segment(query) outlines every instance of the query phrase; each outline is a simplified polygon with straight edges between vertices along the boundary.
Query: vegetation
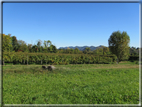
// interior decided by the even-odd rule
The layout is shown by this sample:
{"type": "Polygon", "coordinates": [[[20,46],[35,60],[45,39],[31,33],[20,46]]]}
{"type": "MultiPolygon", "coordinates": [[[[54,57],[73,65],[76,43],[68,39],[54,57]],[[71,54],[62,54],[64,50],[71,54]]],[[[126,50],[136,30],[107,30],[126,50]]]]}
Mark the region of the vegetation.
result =
{"type": "Polygon", "coordinates": [[[132,47],[128,50],[130,50],[130,55],[137,56],[139,55],[140,48],[132,47]]]}
{"type": "Polygon", "coordinates": [[[138,53],[140,49],[128,46],[129,38],[125,31],[121,34],[120,32],[115,32],[110,36],[109,43],[110,47],[105,47],[99,48],[95,50],[91,50],[87,47],[85,50],[81,51],[78,48],[74,49],[58,49],[52,44],[50,40],[44,40],[43,45],[41,40],[38,40],[36,45],[28,44],[21,40],[17,40],[16,36],[2,34],[3,38],[3,42],[2,49],[3,55],[2,59],[3,63],[3,71],[3,104],[139,104],[139,58],[138,53]],[[48,71],[40,66],[44,64],[50,64],[55,65],[56,69],[52,71],[48,71]],[[121,62],[119,64],[115,64],[117,57],[121,62]],[[118,53],[114,52],[116,47],[118,53]],[[128,61],[121,61],[127,59],[128,61]],[[26,63],[29,66],[25,66],[26,63]]]}
{"type": "Polygon", "coordinates": [[[3,103],[6,104],[139,104],[139,71],[138,64],[134,64],[133,62],[123,62],[119,64],[112,64],[108,65],[102,64],[91,64],[69,65],[57,65],[54,67],[58,68],[52,72],[46,70],[42,70],[41,66],[34,65],[28,66],[17,65],[13,66],[3,66],[3,103]]]}
{"type": "Polygon", "coordinates": [[[25,53],[9,52],[5,52],[3,55],[3,66],[4,64],[4,63],[23,64],[51,64],[56,65],[60,64],[61,65],[66,64],[64,65],[71,64],[107,64],[114,63],[116,60],[116,56],[112,55],[92,55],[84,54],[86,55],[80,54],[55,54],[51,53],[53,54],[39,53],[25,53]]]}
{"type": "Polygon", "coordinates": [[[130,58],[129,57],[129,45],[130,39],[126,32],[122,32],[122,33],[119,31],[115,32],[113,32],[108,41],[109,43],[109,48],[111,52],[117,56],[118,62],[117,60],[118,63],[123,60],[126,59],[130,58]]]}
{"type": "MultiPolygon", "coordinates": [[[[85,54],[102,55],[110,55],[115,54],[110,51],[111,50],[110,47],[107,47],[99,48],[95,50],[89,50],[91,49],[87,47],[85,50],[81,51],[78,48],[74,49],[57,49],[55,45],[54,46],[50,40],[44,40],[44,42],[43,42],[40,40],[38,40],[36,45],[28,44],[26,44],[26,42],[22,40],[17,40],[16,36],[11,36],[11,34],[5,35],[6,34],[2,34],[3,39],[2,52],[20,52],[37,53],[52,53],[69,54],[85,54]]],[[[130,47],[129,48],[129,53],[126,54],[130,55],[134,55],[138,56],[139,54],[139,52],[140,48],[130,47]]],[[[119,48],[120,46],[120,44],[122,44],[126,43],[126,41],[122,43],[120,43],[119,44],[119,48]]],[[[118,34],[122,35],[126,33],[124,31],[123,34],[120,34],[120,31],[118,34]]],[[[114,44],[118,44],[118,43],[117,41],[112,41],[116,43],[114,44]]],[[[120,38],[117,39],[119,40],[121,39],[121,35],[120,38]]],[[[124,48],[122,47],[119,49],[121,50],[121,48],[124,48]]],[[[126,49],[122,49],[123,50],[124,50],[126,49]]],[[[112,38],[111,36],[110,38],[112,38]]]]}
{"type": "Polygon", "coordinates": [[[17,40],[16,36],[11,36],[9,33],[8,35],[2,34],[3,38],[2,53],[3,51],[3,64],[6,63],[12,63],[14,64],[19,63],[28,64],[28,62],[38,64],[40,61],[42,65],[43,64],[46,62],[46,64],[55,64],[53,65],[60,64],[96,64],[107,63],[105,64],[113,63],[116,61],[116,57],[113,55],[116,55],[118,59],[119,62],[123,60],[130,60],[132,61],[136,59],[136,60],[139,58],[137,58],[139,54],[139,48],[136,49],[135,47],[130,48],[128,45],[129,41],[129,37],[126,32],[122,32],[122,35],[118,30],[117,32],[113,32],[109,39],[109,47],[105,47],[99,48],[95,50],[89,50],[91,49],[87,47],[84,51],[80,51],[78,48],[72,49],[57,49],[56,46],[53,45],[50,40],[46,41],[44,39],[44,42],[42,46],[42,41],[40,40],[37,41],[37,45],[28,44],[28,46],[24,41],[20,40],[17,40]],[[24,52],[22,53],[16,53],[18,52],[24,52]],[[52,54],[52,55],[50,54],[51,52],[52,54]],[[35,53],[37,54],[32,54],[35,53]],[[69,55],[64,55],[67,54],[69,55]],[[135,59],[134,57],[135,55],[135,59]]]}

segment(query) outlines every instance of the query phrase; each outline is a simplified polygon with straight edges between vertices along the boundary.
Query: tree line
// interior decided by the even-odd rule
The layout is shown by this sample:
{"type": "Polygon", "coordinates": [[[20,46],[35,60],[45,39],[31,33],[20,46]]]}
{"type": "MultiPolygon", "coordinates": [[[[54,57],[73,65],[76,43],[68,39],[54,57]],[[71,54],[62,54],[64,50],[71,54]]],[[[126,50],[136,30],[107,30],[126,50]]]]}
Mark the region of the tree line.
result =
{"type": "Polygon", "coordinates": [[[11,36],[11,34],[5,35],[6,34],[2,34],[3,41],[2,46],[2,52],[20,52],[37,53],[56,53],[73,54],[86,54],[103,55],[113,55],[113,54],[117,56],[119,62],[124,59],[128,59],[129,55],[139,55],[139,50],[141,49],[133,47],[129,47],[130,38],[127,33],[123,31],[122,33],[119,31],[115,31],[117,32],[113,32],[108,40],[109,47],[102,47],[92,51],[89,47],[86,48],[82,51],[81,51],[77,48],[73,49],[67,48],[69,49],[57,49],[55,45],[54,46],[50,40],[46,40],[43,42],[40,40],[38,40],[36,45],[28,44],[26,44],[26,42],[22,40],[17,40],[16,36],[11,36]]]}
{"type": "MultiPolygon", "coordinates": [[[[108,55],[113,54],[109,51],[109,47],[105,47],[99,48],[95,50],[90,50],[90,48],[88,47],[85,48],[85,50],[81,51],[77,48],[73,49],[67,48],[69,49],[57,49],[55,45],[54,46],[50,40],[45,41],[44,39],[43,45],[41,40],[38,40],[37,44],[35,45],[30,44],[26,44],[26,42],[22,40],[17,40],[16,36],[11,36],[11,34],[5,35],[6,34],[2,34],[3,39],[1,40],[3,40],[2,47],[2,52],[28,52],[32,53],[36,52],[41,53],[57,53],[74,54],[89,54],[104,55],[108,55]]],[[[133,47],[129,47],[129,54],[132,55],[139,55],[139,48],[133,47]]]]}
{"type": "Polygon", "coordinates": [[[2,52],[23,52],[36,53],[34,52],[39,53],[57,53],[72,54],[99,54],[103,55],[101,54],[107,55],[105,54],[110,54],[109,49],[108,47],[104,47],[103,49],[101,48],[99,48],[95,50],[91,51],[89,47],[85,48],[85,50],[81,51],[77,48],[73,49],[67,48],[69,49],[57,49],[55,45],[54,46],[50,40],[48,40],[43,42],[40,40],[38,40],[36,45],[28,44],[26,44],[26,42],[22,40],[17,40],[16,36],[11,36],[11,34],[5,35],[6,34],[2,34],[3,39],[1,40],[3,40],[2,47],[2,52]]]}
{"type": "Polygon", "coordinates": [[[16,36],[11,36],[9,33],[8,35],[2,34],[3,39],[2,50],[4,52],[28,52],[32,53],[37,52],[55,53],[57,52],[57,48],[52,44],[50,40],[46,41],[45,40],[42,47],[42,41],[40,40],[39,39],[36,45],[28,44],[26,44],[26,42],[22,40],[17,40],[16,36]]]}

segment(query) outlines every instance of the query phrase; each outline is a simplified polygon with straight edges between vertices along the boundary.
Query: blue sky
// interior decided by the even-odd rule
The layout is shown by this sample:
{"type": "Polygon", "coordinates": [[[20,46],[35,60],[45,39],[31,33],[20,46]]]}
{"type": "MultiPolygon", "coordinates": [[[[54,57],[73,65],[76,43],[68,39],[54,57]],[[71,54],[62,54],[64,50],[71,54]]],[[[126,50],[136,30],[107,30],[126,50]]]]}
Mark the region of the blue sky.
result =
{"type": "Polygon", "coordinates": [[[57,48],[61,47],[72,46],[97,46],[101,45],[108,46],[108,40],[111,34],[115,31],[126,31],[130,38],[130,46],[139,47],[139,3],[3,3],[3,34],[11,34],[12,36],[16,36],[18,40],[22,40],[30,44],[36,44],[39,39],[43,41],[46,40],[50,40],[57,48]]]}

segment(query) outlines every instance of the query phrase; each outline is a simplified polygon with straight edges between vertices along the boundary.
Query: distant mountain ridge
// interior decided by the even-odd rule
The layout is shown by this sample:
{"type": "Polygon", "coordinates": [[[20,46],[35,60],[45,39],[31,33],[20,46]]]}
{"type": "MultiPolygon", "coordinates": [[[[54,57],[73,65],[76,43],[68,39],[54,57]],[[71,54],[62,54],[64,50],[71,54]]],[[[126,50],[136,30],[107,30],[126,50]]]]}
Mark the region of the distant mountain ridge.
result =
{"type": "Polygon", "coordinates": [[[107,46],[105,46],[101,45],[96,47],[94,46],[78,46],[72,47],[74,46],[65,47],[61,47],[58,49],[67,49],[68,48],[73,49],[77,48],[81,51],[85,50],[86,47],[89,47],[91,51],[96,50],[98,48],[102,48],[107,46]]]}

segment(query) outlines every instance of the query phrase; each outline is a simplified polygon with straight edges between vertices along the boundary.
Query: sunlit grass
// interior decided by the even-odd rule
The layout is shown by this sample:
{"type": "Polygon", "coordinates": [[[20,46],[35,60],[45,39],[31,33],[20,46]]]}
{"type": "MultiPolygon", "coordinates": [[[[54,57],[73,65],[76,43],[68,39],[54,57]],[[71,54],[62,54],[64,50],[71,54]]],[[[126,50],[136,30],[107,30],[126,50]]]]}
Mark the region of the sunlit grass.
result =
{"type": "Polygon", "coordinates": [[[42,70],[41,65],[36,66],[32,65],[26,66],[22,66],[18,65],[14,66],[3,66],[3,103],[6,104],[138,104],[139,102],[139,66],[128,62],[127,64],[95,64],[61,65],[57,65],[54,67],[58,68],[52,72],[47,70],[42,70]]]}

